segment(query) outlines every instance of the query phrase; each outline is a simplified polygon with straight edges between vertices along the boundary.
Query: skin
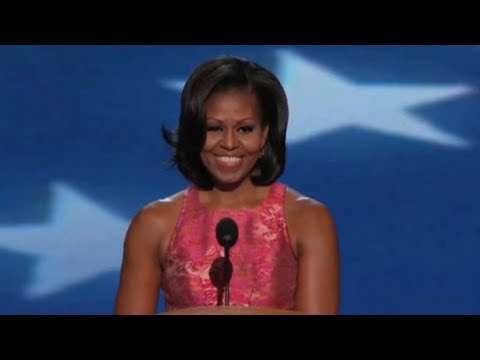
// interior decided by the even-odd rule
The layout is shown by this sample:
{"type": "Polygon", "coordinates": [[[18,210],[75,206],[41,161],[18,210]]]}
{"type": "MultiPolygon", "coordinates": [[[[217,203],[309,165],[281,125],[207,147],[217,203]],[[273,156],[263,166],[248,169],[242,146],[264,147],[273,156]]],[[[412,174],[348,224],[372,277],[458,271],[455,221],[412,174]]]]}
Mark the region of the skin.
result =
{"type": "MultiPolygon", "coordinates": [[[[207,126],[206,142],[201,154],[201,159],[214,178],[215,186],[213,190],[200,192],[200,201],[210,207],[236,210],[253,207],[261,203],[267,195],[269,187],[254,186],[249,177],[264,146],[268,135],[268,128],[262,125],[261,114],[256,96],[251,92],[233,89],[227,92],[212,95],[206,104],[207,126]]],[[[289,188],[287,192],[285,215],[294,253],[298,260],[299,271],[297,288],[295,296],[295,314],[338,314],[340,305],[340,259],[336,228],[332,215],[326,206],[289,188]]],[[[156,314],[162,275],[161,270],[169,242],[179,215],[185,190],[168,198],[157,201],[148,205],[139,212],[132,221],[125,238],[120,284],[116,299],[115,314],[156,314]]],[[[207,312],[213,314],[217,311],[227,312],[235,310],[211,308],[207,312]]]]}

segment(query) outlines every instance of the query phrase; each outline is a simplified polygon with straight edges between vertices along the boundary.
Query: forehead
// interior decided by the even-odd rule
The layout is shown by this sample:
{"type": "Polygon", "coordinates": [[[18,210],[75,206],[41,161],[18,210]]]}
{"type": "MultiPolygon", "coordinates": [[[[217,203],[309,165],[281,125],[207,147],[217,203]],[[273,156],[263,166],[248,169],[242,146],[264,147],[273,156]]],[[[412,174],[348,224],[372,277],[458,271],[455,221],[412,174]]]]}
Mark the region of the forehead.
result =
{"type": "Polygon", "coordinates": [[[215,113],[237,113],[257,115],[259,111],[259,103],[257,94],[251,90],[241,89],[231,89],[226,91],[216,92],[210,96],[206,103],[206,107],[207,115],[212,115],[215,113]]]}

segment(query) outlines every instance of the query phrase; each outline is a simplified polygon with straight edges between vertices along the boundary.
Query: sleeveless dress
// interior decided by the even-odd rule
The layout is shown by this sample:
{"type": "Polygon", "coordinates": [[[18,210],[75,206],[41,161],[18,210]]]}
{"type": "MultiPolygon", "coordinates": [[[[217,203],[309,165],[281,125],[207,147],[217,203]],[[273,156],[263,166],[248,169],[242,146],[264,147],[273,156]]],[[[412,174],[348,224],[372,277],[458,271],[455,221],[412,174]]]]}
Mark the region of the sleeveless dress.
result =
{"type": "Polygon", "coordinates": [[[293,310],[297,276],[297,261],[292,250],[284,213],[285,201],[287,186],[277,182],[272,185],[266,198],[263,203],[253,208],[244,210],[224,210],[214,209],[200,203],[198,188],[193,185],[188,188],[184,197],[181,212],[169,244],[162,271],[162,288],[165,298],[167,311],[191,307],[224,305],[224,283],[223,270],[224,248],[217,242],[215,229],[218,222],[225,217],[233,219],[238,224],[238,240],[230,250],[229,256],[233,269],[230,280],[230,306],[254,306],[293,310]]]}

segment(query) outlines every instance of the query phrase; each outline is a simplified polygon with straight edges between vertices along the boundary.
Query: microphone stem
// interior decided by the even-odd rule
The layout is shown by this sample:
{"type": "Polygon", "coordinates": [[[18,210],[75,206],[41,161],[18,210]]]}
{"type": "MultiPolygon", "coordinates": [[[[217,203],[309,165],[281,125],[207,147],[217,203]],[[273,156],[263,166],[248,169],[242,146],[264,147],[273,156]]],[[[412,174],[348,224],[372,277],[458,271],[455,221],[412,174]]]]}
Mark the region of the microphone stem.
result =
{"type": "Polygon", "coordinates": [[[229,302],[230,292],[230,287],[228,282],[227,281],[225,293],[226,294],[226,298],[225,302],[226,306],[230,306],[229,302]]]}
{"type": "Polygon", "coordinates": [[[227,281],[226,280],[225,291],[225,304],[226,306],[230,306],[230,282],[229,265],[230,262],[229,257],[229,248],[225,248],[225,258],[224,273],[224,277],[227,281]]]}

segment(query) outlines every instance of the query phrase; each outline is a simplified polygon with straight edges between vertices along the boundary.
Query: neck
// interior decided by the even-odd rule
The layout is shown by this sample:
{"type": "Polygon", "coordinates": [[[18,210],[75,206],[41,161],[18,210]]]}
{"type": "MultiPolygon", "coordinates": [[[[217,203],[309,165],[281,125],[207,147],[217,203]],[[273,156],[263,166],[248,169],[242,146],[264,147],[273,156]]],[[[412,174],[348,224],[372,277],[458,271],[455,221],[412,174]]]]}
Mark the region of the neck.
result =
{"type": "Polygon", "coordinates": [[[251,198],[256,192],[256,186],[252,184],[251,180],[247,179],[239,184],[215,185],[210,194],[212,199],[225,204],[234,203],[243,199],[251,198]]]}
{"type": "Polygon", "coordinates": [[[239,184],[230,186],[216,186],[210,191],[205,192],[203,198],[204,202],[214,206],[216,208],[237,208],[252,207],[263,200],[269,187],[255,186],[250,180],[246,180],[239,184]]]}

